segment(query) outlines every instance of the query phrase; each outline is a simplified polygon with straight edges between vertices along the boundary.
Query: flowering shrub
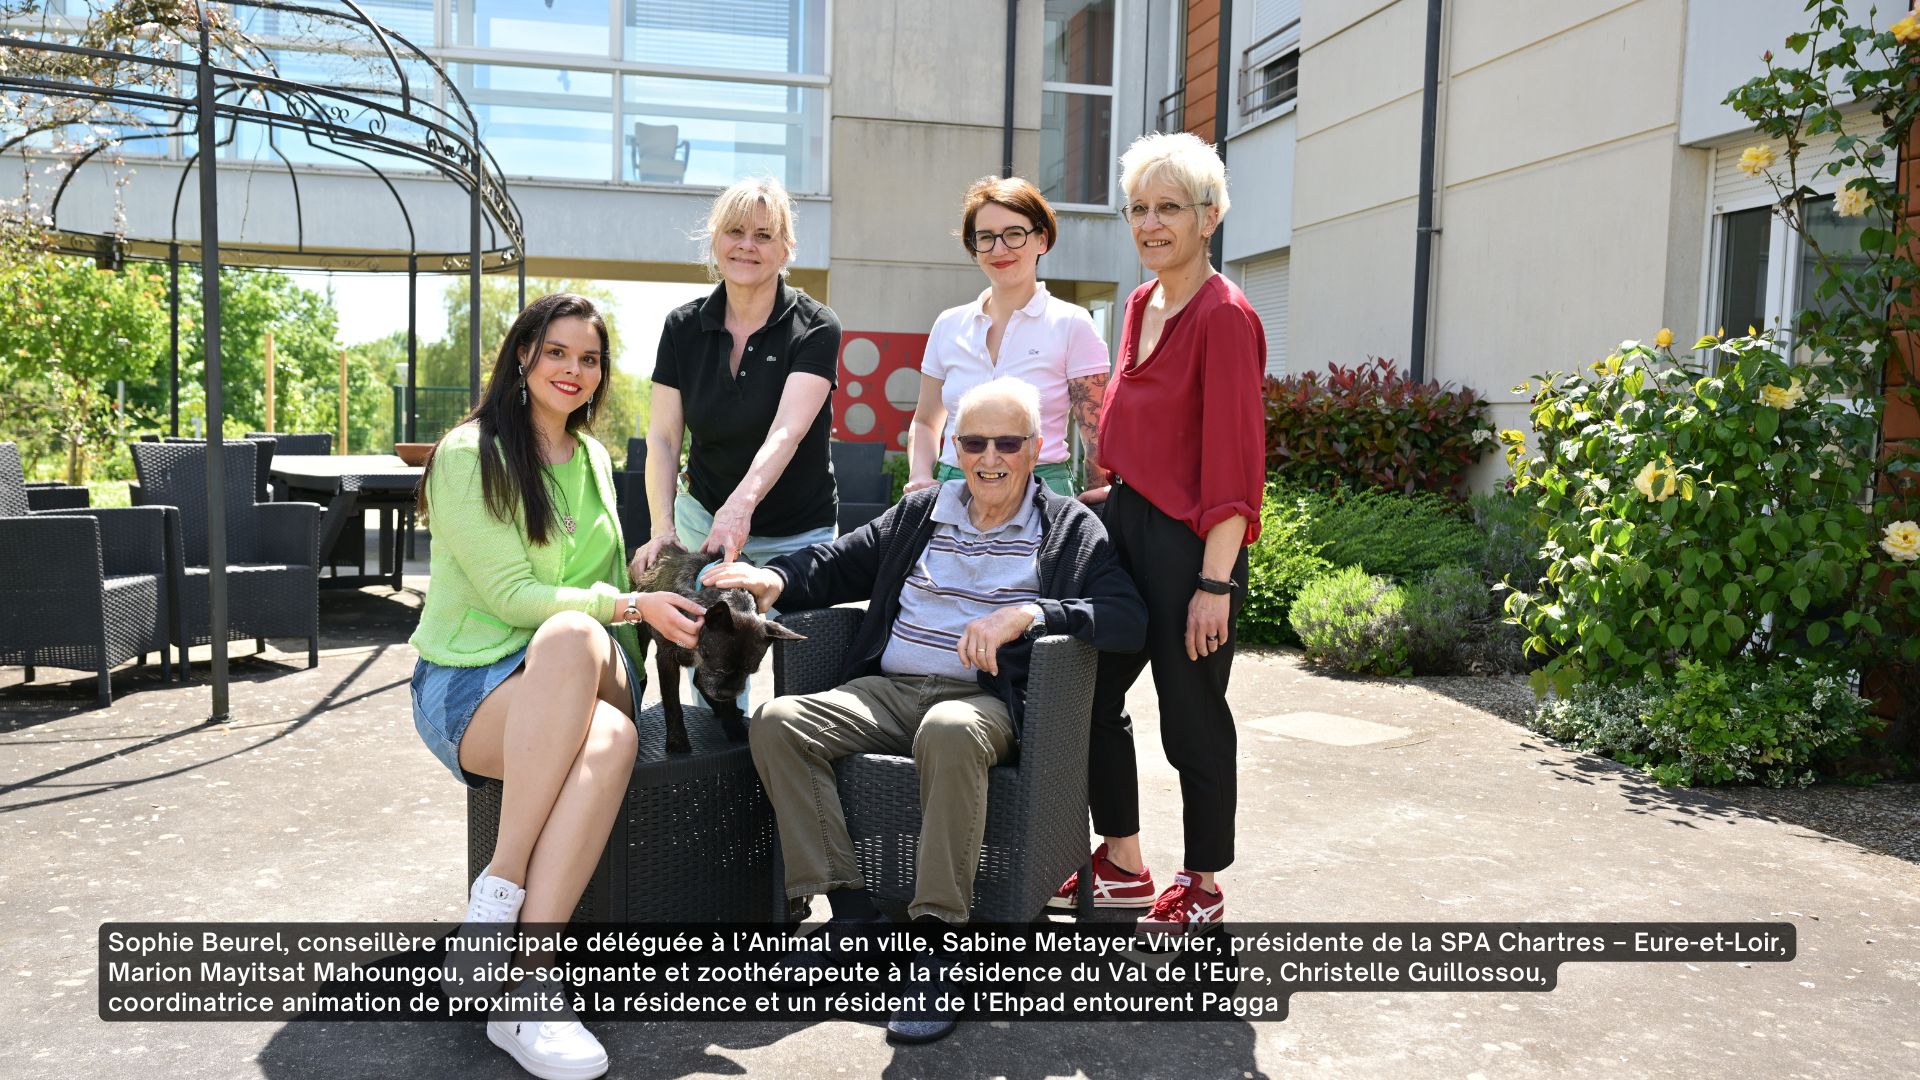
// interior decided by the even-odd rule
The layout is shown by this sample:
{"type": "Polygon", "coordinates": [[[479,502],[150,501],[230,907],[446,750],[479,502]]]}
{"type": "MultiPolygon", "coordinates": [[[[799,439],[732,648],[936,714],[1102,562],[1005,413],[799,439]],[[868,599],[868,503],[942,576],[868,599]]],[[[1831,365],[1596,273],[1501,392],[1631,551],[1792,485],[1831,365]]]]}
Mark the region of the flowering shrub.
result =
{"type": "MultiPolygon", "coordinates": [[[[1866,386],[1887,389],[1861,396],[1862,413],[1877,425],[1889,400],[1920,408],[1920,371],[1910,346],[1919,330],[1920,230],[1916,230],[1910,172],[1915,119],[1920,113],[1920,14],[1906,13],[1889,23],[1875,7],[1861,25],[1846,0],[1807,0],[1808,30],[1787,35],[1783,58],[1763,53],[1764,71],[1732,91],[1724,100],[1785,153],[1754,146],[1741,155],[1741,168],[1765,179],[1777,194],[1773,214],[1802,237],[1818,271],[1817,302],[1795,316],[1796,339],[1803,349],[1866,386]],[[1809,182],[1821,175],[1839,180],[1832,210],[1842,216],[1863,219],[1858,244],[1841,251],[1807,225],[1809,182]],[[1815,168],[1800,159],[1806,149],[1831,139],[1831,150],[1815,168]],[[1896,345],[1904,337],[1910,344],[1905,353],[1896,345]]],[[[1920,574],[1911,559],[1920,555],[1920,540],[1899,527],[1920,516],[1920,440],[1889,441],[1878,450],[1878,480],[1869,493],[1882,559],[1871,588],[1857,606],[1863,615],[1877,613],[1885,630],[1861,649],[1873,651],[1887,686],[1920,684],[1920,574]]],[[[1920,730],[1920,694],[1901,694],[1909,730],[1920,730]]],[[[1775,400],[1794,397],[1792,382],[1777,382],[1775,400]]]]}
{"type": "Polygon", "coordinates": [[[1552,658],[1535,676],[1538,691],[1551,679],[1564,691],[1594,673],[1657,677],[1688,658],[1720,661],[1746,654],[1762,662],[1782,654],[1837,658],[1876,647],[1884,630],[1872,587],[1893,559],[1873,546],[1882,531],[1870,523],[1875,421],[1870,412],[1834,399],[1865,393],[1839,365],[1791,366],[1765,337],[1699,343],[1720,361],[1720,374],[1699,378],[1664,352],[1630,342],[1583,373],[1541,376],[1531,409],[1538,449],[1529,453],[1522,432],[1504,432],[1518,491],[1531,493],[1545,517],[1546,576],[1538,588],[1513,592],[1505,608],[1528,632],[1527,648],[1552,658]],[[1789,400],[1768,391],[1798,390],[1789,400]]]}
{"type": "Polygon", "coordinates": [[[1355,367],[1330,366],[1325,374],[1311,371],[1265,382],[1268,475],[1320,489],[1346,486],[1379,488],[1411,492],[1459,493],[1465,470],[1491,448],[1494,439],[1485,401],[1471,390],[1434,382],[1415,383],[1403,376],[1389,359],[1376,358],[1355,367]]]}
{"type": "Polygon", "coordinates": [[[1816,778],[1816,766],[1834,761],[1859,744],[1861,734],[1877,724],[1865,700],[1852,691],[1853,675],[1826,666],[1742,659],[1723,664],[1686,660],[1663,680],[1615,685],[1589,684],[1542,704],[1529,726],[1577,749],[1597,752],[1648,771],[1658,783],[1684,785],[1758,781],[1771,787],[1806,786],[1816,778]]]}
{"type": "Polygon", "coordinates": [[[1387,578],[1373,576],[1354,565],[1310,581],[1300,592],[1288,616],[1310,660],[1357,673],[1389,675],[1410,675],[1409,644],[1404,612],[1405,593],[1387,578]]]}

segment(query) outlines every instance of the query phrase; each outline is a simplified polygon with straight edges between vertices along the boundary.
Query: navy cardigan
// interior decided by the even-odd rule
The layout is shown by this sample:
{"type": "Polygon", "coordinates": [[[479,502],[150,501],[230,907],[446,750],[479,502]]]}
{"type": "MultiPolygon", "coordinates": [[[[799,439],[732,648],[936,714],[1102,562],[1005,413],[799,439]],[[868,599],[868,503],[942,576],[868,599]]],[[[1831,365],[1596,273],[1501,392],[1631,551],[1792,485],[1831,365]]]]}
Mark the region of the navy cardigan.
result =
{"type": "MultiPolygon", "coordinates": [[[[940,490],[933,487],[911,493],[876,519],[856,531],[768,562],[786,584],[775,605],[785,611],[825,607],[864,599],[869,602],[843,663],[839,683],[880,673],[880,661],[899,611],[899,596],[934,529],[931,513],[940,490]]],[[[1104,651],[1133,652],[1145,647],[1146,608],[1130,576],[1121,568],[1099,516],[1073,498],[1057,496],[1040,484],[1035,494],[1042,521],[1042,541],[1038,558],[1040,605],[1046,616],[1045,633],[1072,635],[1104,651]]],[[[998,676],[978,671],[979,684],[1009,705],[1017,738],[1023,721],[1023,699],[1033,640],[1024,636],[1002,646],[997,656],[998,676]]]]}

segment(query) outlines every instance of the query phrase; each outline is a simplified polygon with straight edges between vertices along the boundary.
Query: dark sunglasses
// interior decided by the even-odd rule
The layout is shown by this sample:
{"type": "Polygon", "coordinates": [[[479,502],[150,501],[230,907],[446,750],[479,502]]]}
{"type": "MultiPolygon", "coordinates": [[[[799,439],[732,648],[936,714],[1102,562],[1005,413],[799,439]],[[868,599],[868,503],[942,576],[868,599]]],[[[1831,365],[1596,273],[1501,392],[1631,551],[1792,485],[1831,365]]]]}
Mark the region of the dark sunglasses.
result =
{"type": "Polygon", "coordinates": [[[996,436],[972,435],[955,435],[954,441],[961,451],[968,454],[979,454],[984,452],[990,441],[1001,455],[1013,455],[1021,450],[1025,442],[1035,435],[1018,436],[1008,435],[996,436]]]}

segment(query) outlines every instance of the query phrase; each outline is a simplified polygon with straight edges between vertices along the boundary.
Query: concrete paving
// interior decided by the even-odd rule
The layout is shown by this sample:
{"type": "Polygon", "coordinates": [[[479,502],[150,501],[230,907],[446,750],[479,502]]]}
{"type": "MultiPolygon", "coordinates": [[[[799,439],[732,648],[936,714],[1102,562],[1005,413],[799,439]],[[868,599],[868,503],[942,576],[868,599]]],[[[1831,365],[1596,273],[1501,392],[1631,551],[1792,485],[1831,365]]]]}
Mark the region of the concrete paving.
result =
{"type": "MultiPolygon", "coordinates": [[[[1798,927],[1799,959],[1787,964],[1567,964],[1552,993],[1297,994],[1284,1022],[969,1024],[933,1047],[891,1047],[878,1024],[829,1022],[602,1024],[616,1077],[1253,1077],[1890,1077],[1920,1074],[1920,866],[1707,795],[1662,789],[1617,765],[1557,748],[1475,704],[1512,688],[1479,680],[1357,680],[1319,676],[1286,651],[1241,657],[1231,697],[1241,726],[1239,860],[1223,877],[1232,921],[1783,920],[1798,927]]],[[[323,662],[310,672],[296,643],[236,661],[231,724],[206,726],[205,666],[184,688],[131,669],[117,677],[114,708],[93,710],[91,682],[48,670],[26,687],[17,668],[0,672],[0,935],[0,1077],[521,1077],[475,1024],[105,1024],[96,1012],[96,932],[102,920],[449,920],[464,910],[464,793],[416,740],[406,686],[415,657],[406,645],[419,595],[375,589],[323,595],[323,662]]],[[[1163,883],[1179,865],[1178,781],[1158,748],[1160,717],[1146,679],[1135,690],[1147,859],[1163,883]]]]}

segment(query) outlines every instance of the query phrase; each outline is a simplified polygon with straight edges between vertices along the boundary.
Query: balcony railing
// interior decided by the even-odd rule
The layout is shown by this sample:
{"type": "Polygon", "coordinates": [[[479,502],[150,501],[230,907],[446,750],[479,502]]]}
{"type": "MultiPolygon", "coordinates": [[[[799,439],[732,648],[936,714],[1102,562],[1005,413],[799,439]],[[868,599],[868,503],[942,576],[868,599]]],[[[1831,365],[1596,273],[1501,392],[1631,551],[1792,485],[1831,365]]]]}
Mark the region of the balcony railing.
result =
{"type": "Polygon", "coordinates": [[[1250,45],[1242,53],[1239,75],[1239,116],[1243,123],[1250,122],[1296,98],[1298,93],[1298,50],[1282,40],[1290,37],[1297,41],[1300,20],[1294,19],[1250,45]]]}
{"type": "Polygon", "coordinates": [[[1174,132],[1184,130],[1184,86],[1161,98],[1158,104],[1156,115],[1156,130],[1162,132],[1174,132]]]}

